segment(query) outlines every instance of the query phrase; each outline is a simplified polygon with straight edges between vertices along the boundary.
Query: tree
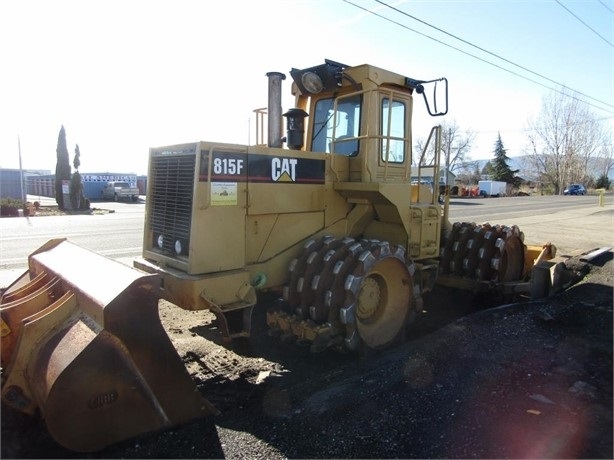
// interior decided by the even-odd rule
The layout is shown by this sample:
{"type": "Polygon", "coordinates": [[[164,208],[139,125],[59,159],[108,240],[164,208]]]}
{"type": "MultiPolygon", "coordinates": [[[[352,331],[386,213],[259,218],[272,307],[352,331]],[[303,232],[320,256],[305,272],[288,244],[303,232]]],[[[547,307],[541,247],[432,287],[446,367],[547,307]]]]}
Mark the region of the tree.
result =
{"type": "MultiPolygon", "coordinates": [[[[441,167],[445,168],[449,171],[455,171],[462,167],[469,159],[468,154],[470,151],[472,143],[475,137],[474,133],[468,130],[462,133],[455,121],[442,123],[441,150],[440,154],[441,162],[441,167]]],[[[433,162],[434,154],[434,142],[431,142],[430,148],[425,151],[424,146],[425,141],[418,140],[415,147],[416,151],[422,152],[420,159],[420,164],[428,164],[433,162]]]]}
{"type": "MultiPolygon", "coordinates": [[[[595,166],[599,177],[604,177],[608,178],[611,170],[614,168],[614,148],[610,140],[610,142],[604,144],[599,154],[595,160],[595,166]]],[[[612,137],[610,133],[606,131],[606,136],[611,139],[612,137]]]]}
{"type": "Polygon", "coordinates": [[[56,155],[57,159],[56,163],[55,180],[55,192],[56,202],[60,210],[65,208],[63,197],[63,181],[69,181],[71,178],[71,168],[69,160],[69,155],[66,142],[66,133],[63,125],[62,125],[59,133],[56,151],[56,155]]]}
{"type": "Polygon", "coordinates": [[[478,184],[481,179],[480,169],[479,167],[479,163],[477,160],[474,164],[474,165],[471,177],[472,183],[477,184],[478,184]]]}
{"type": "Polygon", "coordinates": [[[492,180],[498,181],[502,181],[517,187],[520,185],[520,179],[514,175],[520,170],[511,170],[508,164],[510,159],[504,146],[499,132],[498,137],[495,143],[494,158],[490,164],[492,165],[492,180]]]}
{"type": "Polygon", "coordinates": [[[464,184],[477,184],[481,178],[480,172],[479,161],[467,161],[461,165],[461,167],[457,169],[456,180],[464,184]]]}
{"type": "Polygon", "coordinates": [[[529,132],[528,136],[530,161],[537,180],[541,181],[545,187],[552,187],[555,194],[561,194],[568,183],[587,183],[589,179],[588,169],[590,161],[594,158],[601,147],[608,143],[603,124],[576,95],[565,90],[558,92],[553,92],[544,98],[541,111],[535,120],[529,121],[529,132]]]}
{"type": "Polygon", "coordinates": [[[611,181],[607,175],[601,175],[597,180],[595,184],[596,188],[602,188],[608,190],[609,190],[611,181]]]}
{"type": "Polygon", "coordinates": [[[468,154],[475,136],[472,132],[468,131],[461,133],[458,126],[454,121],[449,124],[445,122],[442,126],[442,143],[443,165],[447,170],[452,171],[456,170],[462,163],[468,160],[468,154]]]}
{"type": "Polygon", "coordinates": [[[83,186],[81,177],[78,169],[80,165],[80,151],[77,143],[75,150],[75,155],[73,161],[73,165],[76,171],[72,174],[70,186],[70,198],[73,209],[81,209],[86,202],[83,195],[83,186]]]}
{"type": "Polygon", "coordinates": [[[494,167],[490,160],[484,166],[481,171],[481,175],[486,176],[489,178],[494,174],[494,167]]]}
{"type": "Polygon", "coordinates": [[[73,161],[73,166],[75,170],[78,170],[80,166],[81,162],[80,161],[80,150],[78,144],[77,144],[75,148],[75,155],[73,161]]]}

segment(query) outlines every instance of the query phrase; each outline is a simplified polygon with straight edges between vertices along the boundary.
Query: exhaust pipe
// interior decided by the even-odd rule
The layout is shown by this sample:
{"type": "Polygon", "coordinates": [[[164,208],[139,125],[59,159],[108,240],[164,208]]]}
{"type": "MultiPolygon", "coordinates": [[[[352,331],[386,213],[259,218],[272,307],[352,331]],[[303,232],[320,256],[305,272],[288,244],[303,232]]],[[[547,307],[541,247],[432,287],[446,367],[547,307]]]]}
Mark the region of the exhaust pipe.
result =
{"type": "Polygon", "coordinates": [[[265,75],[269,78],[268,95],[268,147],[281,148],[283,144],[282,132],[283,128],[282,126],[281,83],[285,78],[285,74],[278,72],[270,72],[265,75]]]}

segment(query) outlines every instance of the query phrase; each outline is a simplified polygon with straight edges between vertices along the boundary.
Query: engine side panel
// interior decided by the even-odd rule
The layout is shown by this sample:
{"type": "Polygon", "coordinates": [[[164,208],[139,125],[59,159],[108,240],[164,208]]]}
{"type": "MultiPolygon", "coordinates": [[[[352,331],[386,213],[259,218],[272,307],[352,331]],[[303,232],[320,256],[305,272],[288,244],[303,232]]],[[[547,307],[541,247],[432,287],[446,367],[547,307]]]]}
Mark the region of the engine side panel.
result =
{"type": "Polygon", "coordinates": [[[324,217],[323,212],[315,212],[276,214],[247,216],[247,232],[246,236],[248,249],[247,258],[248,264],[262,263],[267,261],[321,230],[324,225],[324,217]]]}

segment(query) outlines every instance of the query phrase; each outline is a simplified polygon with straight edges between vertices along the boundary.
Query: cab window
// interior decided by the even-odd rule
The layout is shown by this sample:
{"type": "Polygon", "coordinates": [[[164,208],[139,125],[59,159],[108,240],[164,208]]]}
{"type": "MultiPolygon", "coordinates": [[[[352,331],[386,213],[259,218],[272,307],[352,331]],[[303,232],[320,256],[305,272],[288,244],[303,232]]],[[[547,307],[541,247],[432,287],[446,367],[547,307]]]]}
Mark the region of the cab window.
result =
{"type": "Polygon", "coordinates": [[[334,147],[335,153],[347,155],[356,155],[358,152],[358,139],[351,139],[359,137],[361,104],[362,100],[360,95],[355,95],[345,98],[339,98],[337,104],[337,112],[336,117],[334,111],[334,98],[322,99],[316,102],[315,109],[315,114],[312,144],[312,150],[330,153],[334,147]]]}
{"type": "Polygon", "coordinates": [[[405,158],[406,143],[405,140],[407,136],[406,129],[406,106],[403,101],[393,100],[391,102],[389,98],[383,98],[382,100],[381,121],[382,119],[381,128],[382,139],[381,154],[381,160],[397,163],[403,162],[405,158]]]}

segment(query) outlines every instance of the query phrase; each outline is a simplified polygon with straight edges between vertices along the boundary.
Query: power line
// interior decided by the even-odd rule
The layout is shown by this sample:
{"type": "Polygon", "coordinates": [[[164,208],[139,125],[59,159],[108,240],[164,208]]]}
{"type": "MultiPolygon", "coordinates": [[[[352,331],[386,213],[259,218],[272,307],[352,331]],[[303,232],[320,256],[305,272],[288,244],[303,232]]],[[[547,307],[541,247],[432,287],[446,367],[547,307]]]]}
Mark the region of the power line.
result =
{"type": "MultiPolygon", "coordinates": [[[[380,0],[375,0],[376,2],[425,25],[466,44],[525,71],[544,79],[561,87],[567,87],[565,85],[507,59],[459,37],[394,7],[380,0]]],[[[506,71],[552,90],[554,88],[549,87],[499,66],[491,62],[477,57],[427,35],[416,31],[407,27],[410,30],[461,52],[506,71]]],[[[614,108],[614,106],[598,99],[594,98],[574,89],[576,93],[601,104],[614,108]]],[[[391,20],[372,11],[362,9],[392,22],[391,20]]],[[[356,6],[348,0],[343,0],[356,6]]],[[[395,22],[397,24],[405,27],[399,23],[395,22]]],[[[597,108],[602,108],[592,105],[597,108]]]]}
{"type": "Polygon", "coordinates": [[[568,12],[575,18],[594,33],[605,42],[612,47],[614,47],[614,45],[596,31],[581,19],[558,0],[555,0],[557,4],[558,4],[568,12]]]}
{"type": "MultiPolygon", "coordinates": [[[[384,20],[422,36],[461,53],[516,76],[547,89],[555,91],[573,99],[609,113],[614,113],[608,110],[569,94],[559,89],[553,88],[544,84],[487,60],[456,47],[436,38],[416,30],[406,25],[363,7],[354,3],[349,0],[342,0],[355,7],[384,20]]],[[[425,24],[431,27],[485,52],[520,68],[561,86],[566,87],[566,86],[523,67],[497,55],[481,48],[425,22],[411,16],[378,0],[374,0],[379,3],[425,24]]],[[[599,100],[578,91],[573,91],[606,106],[614,108],[612,105],[599,100]]]]}
{"type": "Polygon", "coordinates": [[[608,6],[601,0],[598,1],[607,9],[612,13],[614,14],[614,10],[613,10],[608,6]]]}

